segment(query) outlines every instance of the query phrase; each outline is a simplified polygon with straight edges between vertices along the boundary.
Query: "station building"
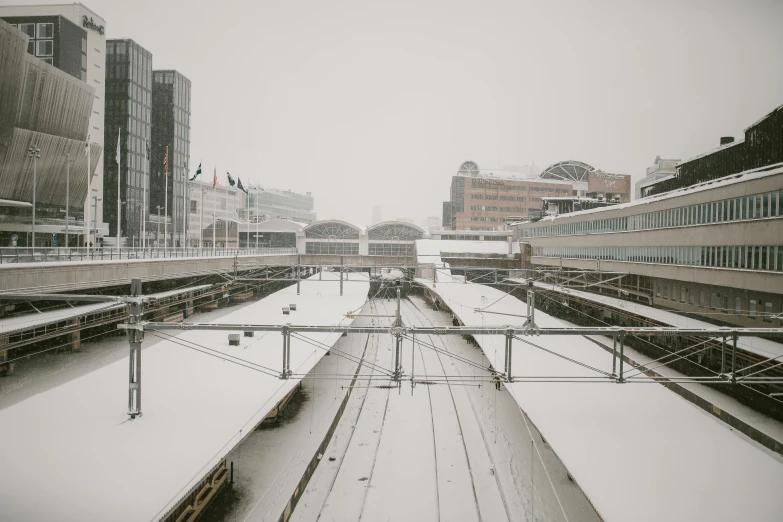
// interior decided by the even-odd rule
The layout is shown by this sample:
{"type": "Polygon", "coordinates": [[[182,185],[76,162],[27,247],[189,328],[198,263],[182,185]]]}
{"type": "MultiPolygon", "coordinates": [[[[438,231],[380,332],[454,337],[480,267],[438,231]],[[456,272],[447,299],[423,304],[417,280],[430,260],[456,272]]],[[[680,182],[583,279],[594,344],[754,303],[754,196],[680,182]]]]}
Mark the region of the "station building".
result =
{"type": "Polygon", "coordinates": [[[783,163],[743,172],[625,204],[566,214],[514,225],[518,241],[529,244],[532,264],[544,270],[579,269],[611,273],[606,279],[616,279],[617,275],[627,274],[610,284],[593,286],[592,290],[629,297],[651,305],[709,317],[714,321],[743,326],[750,326],[768,323],[783,324],[783,163]]]}

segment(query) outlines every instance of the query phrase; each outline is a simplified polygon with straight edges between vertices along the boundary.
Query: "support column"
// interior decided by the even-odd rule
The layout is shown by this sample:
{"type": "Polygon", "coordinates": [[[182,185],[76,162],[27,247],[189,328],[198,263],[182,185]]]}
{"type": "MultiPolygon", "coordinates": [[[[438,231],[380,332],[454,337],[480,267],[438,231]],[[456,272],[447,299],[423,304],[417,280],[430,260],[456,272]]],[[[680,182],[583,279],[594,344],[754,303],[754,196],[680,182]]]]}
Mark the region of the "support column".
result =
{"type": "MultiPolygon", "coordinates": [[[[128,414],[131,420],[142,415],[141,398],[141,347],[143,339],[143,330],[139,329],[128,329],[128,335],[130,348],[129,359],[129,384],[128,407],[128,414]]],[[[131,297],[139,298],[129,304],[129,323],[133,325],[137,325],[142,321],[143,306],[141,301],[142,289],[141,278],[134,278],[131,284],[131,297]]]]}
{"type": "Polygon", "coordinates": [[[612,376],[616,376],[617,350],[617,336],[616,333],[613,337],[612,363],[612,376]]]}
{"type": "Polygon", "coordinates": [[[506,334],[505,345],[505,367],[506,381],[510,383],[513,382],[512,371],[512,359],[513,337],[513,331],[509,330],[506,334]]]}
{"type": "Polygon", "coordinates": [[[725,373],[725,369],[726,345],[726,336],[724,335],[722,339],[721,350],[721,361],[720,374],[722,377],[725,373]]]}
{"type": "Polygon", "coordinates": [[[341,265],[340,270],[340,296],[343,296],[343,268],[341,265]]]}
{"type": "Polygon", "coordinates": [[[71,321],[71,326],[76,326],[76,330],[68,335],[68,338],[71,352],[80,352],[80,339],[79,318],[76,318],[71,321]]]}
{"type": "Polygon", "coordinates": [[[290,331],[287,325],[282,328],[283,344],[283,358],[282,371],[279,379],[289,379],[292,373],[290,369],[290,331]]]}
{"type": "Polygon", "coordinates": [[[619,371],[619,375],[618,382],[621,383],[625,382],[623,377],[624,365],[624,339],[625,335],[622,331],[619,336],[620,338],[620,352],[619,371]]]}
{"type": "Polygon", "coordinates": [[[731,378],[732,384],[736,384],[736,354],[738,335],[735,331],[732,335],[732,340],[733,342],[732,349],[731,370],[732,374],[731,378]]]}

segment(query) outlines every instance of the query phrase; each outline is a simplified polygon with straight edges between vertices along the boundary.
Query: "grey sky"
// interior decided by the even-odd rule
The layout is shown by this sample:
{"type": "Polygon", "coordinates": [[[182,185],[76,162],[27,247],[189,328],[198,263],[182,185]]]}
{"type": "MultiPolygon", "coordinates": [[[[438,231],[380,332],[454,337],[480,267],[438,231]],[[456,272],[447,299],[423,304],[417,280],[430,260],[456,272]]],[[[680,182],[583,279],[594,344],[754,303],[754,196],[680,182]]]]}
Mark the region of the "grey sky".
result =
{"type": "Polygon", "coordinates": [[[721,135],[741,136],[742,129],[783,102],[783,1],[744,1],[556,2],[423,0],[387,2],[353,1],[142,1],[87,0],[83,3],[107,19],[107,38],[132,38],[153,53],[153,67],[178,69],[193,81],[191,167],[202,160],[208,177],[216,164],[222,184],[226,173],[280,188],[314,193],[319,218],[339,218],[367,225],[373,204],[382,204],[383,218],[439,216],[451,176],[463,160],[472,159],[484,167],[535,162],[539,167],[565,159],[579,159],[604,170],[640,177],[656,156],[687,158],[715,147],[721,135]]]}

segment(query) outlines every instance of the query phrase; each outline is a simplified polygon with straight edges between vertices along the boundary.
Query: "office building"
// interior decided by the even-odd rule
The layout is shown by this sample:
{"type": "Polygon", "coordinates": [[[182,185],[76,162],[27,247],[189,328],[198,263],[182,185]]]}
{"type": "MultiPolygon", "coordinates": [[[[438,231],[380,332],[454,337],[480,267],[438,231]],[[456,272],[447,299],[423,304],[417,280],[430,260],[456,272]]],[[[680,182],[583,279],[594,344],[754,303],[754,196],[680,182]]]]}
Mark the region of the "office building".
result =
{"type": "Polygon", "coordinates": [[[656,156],[653,166],[647,168],[645,176],[640,180],[635,183],[635,199],[639,199],[643,197],[643,193],[647,193],[647,187],[673,176],[676,174],[676,166],[680,159],[661,159],[660,156],[656,156]]]}
{"type": "MultiPolygon", "coordinates": [[[[83,243],[85,231],[85,213],[84,202],[87,198],[88,165],[85,146],[94,99],[94,89],[82,81],[27,53],[30,37],[0,19],[0,114],[7,116],[0,118],[0,246],[64,246],[66,232],[69,237],[68,245],[75,246],[83,243]],[[33,200],[35,200],[35,239],[33,243],[33,200]],[[30,155],[30,148],[38,151],[35,158],[30,155]]],[[[95,173],[101,153],[100,145],[91,142],[91,171],[95,173]]]]}
{"type": "Polygon", "coordinates": [[[149,201],[151,210],[161,206],[166,219],[170,221],[168,244],[172,246],[182,246],[186,244],[187,215],[184,203],[187,199],[185,194],[190,148],[191,86],[190,80],[175,70],[155,70],[152,75],[152,118],[150,192],[149,201]]]}
{"type": "MultiPolygon", "coordinates": [[[[94,151],[103,151],[104,145],[105,61],[106,21],[97,14],[80,3],[65,4],[0,6],[0,19],[13,19],[18,28],[21,24],[29,34],[32,30],[31,26],[24,24],[36,24],[33,50],[38,54],[39,48],[43,59],[52,58],[52,65],[76,78],[76,60],[78,56],[78,78],[93,89],[94,100],[92,104],[88,129],[89,142],[94,143],[94,151]],[[65,20],[82,29],[85,33],[77,33],[65,20]],[[43,26],[38,33],[38,24],[52,24],[51,28],[43,26]],[[51,56],[45,56],[51,49],[51,56]],[[54,21],[61,17],[64,21],[54,21]],[[86,33],[86,43],[82,36],[86,33]],[[46,38],[51,34],[52,39],[46,38]]],[[[98,195],[97,210],[99,235],[104,235],[106,231],[103,215],[103,162],[99,160],[97,169],[93,173],[90,187],[93,195],[98,195]]],[[[85,191],[83,204],[77,205],[82,208],[91,208],[93,200],[85,191]]],[[[101,158],[91,158],[95,161],[101,158]]]]}
{"type": "Polygon", "coordinates": [[[106,106],[105,141],[108,145],[108,153],[104,155],[104,216],[109,228],[109,236],[117,238],[117,176],[120,169],[121,235],[124,244],[128,246],[140,246],[142,234],[142,220],[144,215],[149,215],[152,210],[149,205],[149,170],[146,149],[151,133],[152,85],[152,54],[131,39],[110,39],[106,45],[106,106]],[[120,166],[116,161],[118,134],[120,138],[120,166]]]}

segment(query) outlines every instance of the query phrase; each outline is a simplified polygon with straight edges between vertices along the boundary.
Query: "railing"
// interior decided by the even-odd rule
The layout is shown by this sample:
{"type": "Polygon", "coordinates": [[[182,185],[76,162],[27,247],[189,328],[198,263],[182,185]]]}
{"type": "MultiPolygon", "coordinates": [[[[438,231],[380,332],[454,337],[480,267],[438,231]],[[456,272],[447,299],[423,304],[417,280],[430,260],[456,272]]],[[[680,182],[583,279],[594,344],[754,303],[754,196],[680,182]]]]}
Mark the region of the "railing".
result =
{"type": "Polygon", "coordinates": [[[69,248],[0,247],[0,264],[46,262],[57,262],[103,260],[132,260],[176,258],[217,257],[252,256],[257,255],[288,255],[297,253],[296,248],[153,248],[123,248],[119,249],[107,247],[91,247],[88,254],[87,247],[69,248]]]}

